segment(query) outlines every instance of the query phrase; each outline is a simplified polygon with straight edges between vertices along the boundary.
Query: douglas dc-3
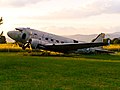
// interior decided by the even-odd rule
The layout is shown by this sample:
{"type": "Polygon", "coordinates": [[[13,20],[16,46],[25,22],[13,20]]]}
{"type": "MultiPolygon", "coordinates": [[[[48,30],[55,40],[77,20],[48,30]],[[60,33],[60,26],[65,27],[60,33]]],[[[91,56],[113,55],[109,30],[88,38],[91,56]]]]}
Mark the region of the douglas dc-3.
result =
{"type": "Polygon", "coordinates": [[[103,43],[103,39],[105,35],[104,33],[99,34],[93,41],[89,43],[81,42],[80,42],[76,40],[64,37],[57,35],[52,34],[45,32],[33,29],[27,28],[15,28],[15,30],[13,31],[9,31],[7,34],[8,36],[17,42],[18,42],[19,46],[23,48],[22,49],[30,48],[31,47],[33,49],[40,49],[52,51],[66,53],[68,53],[72,51],[77,51],[75,50],[86,48],[97,47],[101,46],[108,45],[108,43],[103,43]]]}

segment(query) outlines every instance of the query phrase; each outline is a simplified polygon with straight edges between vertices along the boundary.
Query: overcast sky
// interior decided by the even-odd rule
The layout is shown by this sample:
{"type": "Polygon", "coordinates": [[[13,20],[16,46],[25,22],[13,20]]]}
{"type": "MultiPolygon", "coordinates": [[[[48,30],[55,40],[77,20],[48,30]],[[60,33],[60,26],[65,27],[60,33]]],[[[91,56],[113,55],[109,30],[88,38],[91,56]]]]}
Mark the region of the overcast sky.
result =
{"type": "Polygon", "coordinates": [[[60,35],[64,35],[83,34],[97,34],[103,32],[105,33],[120,32],[120,0],[0,0],[0,17],[3,17],[4,23],[4,24],[0,26],[0,30],[5,32],[12,30],[16,27],[28,27],[40,30],[47,32],[49,32],[60,35]]]}

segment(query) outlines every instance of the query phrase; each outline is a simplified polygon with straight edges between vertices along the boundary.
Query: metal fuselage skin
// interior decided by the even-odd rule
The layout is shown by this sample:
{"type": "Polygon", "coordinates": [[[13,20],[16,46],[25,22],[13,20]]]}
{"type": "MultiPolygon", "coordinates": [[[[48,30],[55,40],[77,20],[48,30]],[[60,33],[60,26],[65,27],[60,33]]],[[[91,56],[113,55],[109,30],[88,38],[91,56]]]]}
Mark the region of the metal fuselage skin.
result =
{"type": "Polygon", "coordinates": [[[25,44],[30,38],[34,39],[38,39],[40,44],[44,44],[42,45],[46,44],[50,44],[63,43],[79,43],[77,42],[79,41],[68,38],[57,35],[52,34],[41,31],[28,28],[16,28],[19,30],[14,31],[16,30],[12,31],[9,31],[7,34],[8,36],[17,42],[19,42],[25,44]]]}

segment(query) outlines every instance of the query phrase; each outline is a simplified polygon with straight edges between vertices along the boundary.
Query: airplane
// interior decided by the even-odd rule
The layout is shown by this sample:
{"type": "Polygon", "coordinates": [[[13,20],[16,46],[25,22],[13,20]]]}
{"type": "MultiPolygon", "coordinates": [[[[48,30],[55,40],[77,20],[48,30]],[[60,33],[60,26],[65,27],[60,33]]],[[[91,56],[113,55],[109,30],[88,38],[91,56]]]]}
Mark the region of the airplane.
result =
{"type": "Polygon", "coordinates": [[[102,42],[103,38],[105,34],[103,33],[102,33],[99,35],[98,36],[94,41],[94,42],[87,43],[78,41],[73,39],[68,38],[61,36],[45,32],[29,28],[15,28],[15,30],[13,31],[8,31],[7,35],[12,39],[16,41],[17,43],[18,41],[19,46],[23,48],[22,49],[30,48],[31,47],[33,49],[40,49],[52,51],[57,52],[68,53],[72,51],[77,51],[75,50],[86,48],[95,47],[107,45],[109,44],[107,43],[102,42]]]}

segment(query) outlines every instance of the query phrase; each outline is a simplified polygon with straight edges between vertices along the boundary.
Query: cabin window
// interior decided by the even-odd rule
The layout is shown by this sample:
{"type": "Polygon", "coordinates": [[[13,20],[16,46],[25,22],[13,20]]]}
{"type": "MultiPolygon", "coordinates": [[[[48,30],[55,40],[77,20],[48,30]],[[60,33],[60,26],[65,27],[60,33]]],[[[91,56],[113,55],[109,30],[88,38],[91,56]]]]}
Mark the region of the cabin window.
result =
{"type": "Polygon", "coordinates": [[[34,35],[37,35],[35,32],[34,35]]]}
{"type": "Polygon", "coordinates": [[[61,43],[64,43],[62,40],[61,43]]]}
{"type": "Polygon", "coordinates": [[[45,40],[48,40],[48,38],[45,38],[45,40]]]}
{"type": "Polygon", "coordinates": [[[57,43],[60,43],[58,42],[60,41],[56,40],[57,43]]]}
{"type": "Polygon", "coordinates": [[[54,41],[52,38],[51,41],[54,41]]]}

